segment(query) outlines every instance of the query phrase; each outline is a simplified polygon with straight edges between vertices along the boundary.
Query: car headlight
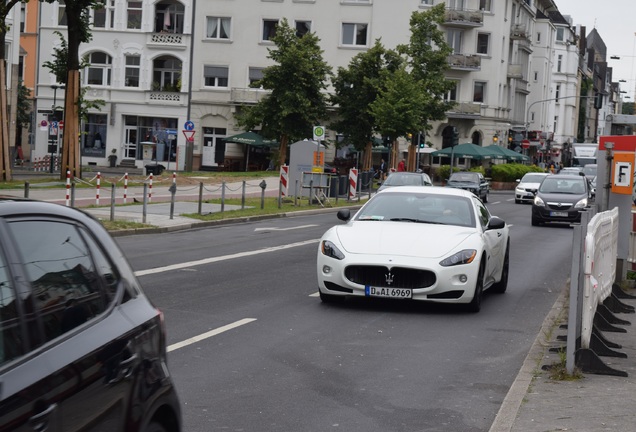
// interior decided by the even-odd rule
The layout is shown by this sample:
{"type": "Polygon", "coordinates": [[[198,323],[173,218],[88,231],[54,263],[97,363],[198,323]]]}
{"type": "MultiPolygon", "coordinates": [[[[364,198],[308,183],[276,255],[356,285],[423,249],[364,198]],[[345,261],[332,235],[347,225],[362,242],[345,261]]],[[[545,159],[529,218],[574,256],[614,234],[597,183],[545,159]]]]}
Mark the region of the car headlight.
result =
{"type": "Polygon", "coordinates": [[[544,202],[539,196],[535,196],[534,201],[534,205],[541,207],[545,207],[545,203],[544,202]]]}
{"type": "Polygon", "coordinates": [[[440,262],[440,266],[448,267],[456,265],[467,264],[473,262],[476,256],[477,251],[473,249],[467,249],[456,253],[440,262]]]}
{"type": "Polygon", "coordinates": [[[588,202],[587,198],[583,198],[575,204],[574,208],[577,209],[582,209],[587,207],[588,203],[588,202]]]}
{"type": "Polygon", "coordinates": [[[324,240],[321,244],[321,252],[326,256],[336,259],[341,260],[345,258],[344,254],[330,241],[324,240]]]}
{"type": "Polygon", "coordinates": [[[524,191],[525,190],[521,187],[517,187],[516,190],[517,193],[523,193],[524,191]]]}

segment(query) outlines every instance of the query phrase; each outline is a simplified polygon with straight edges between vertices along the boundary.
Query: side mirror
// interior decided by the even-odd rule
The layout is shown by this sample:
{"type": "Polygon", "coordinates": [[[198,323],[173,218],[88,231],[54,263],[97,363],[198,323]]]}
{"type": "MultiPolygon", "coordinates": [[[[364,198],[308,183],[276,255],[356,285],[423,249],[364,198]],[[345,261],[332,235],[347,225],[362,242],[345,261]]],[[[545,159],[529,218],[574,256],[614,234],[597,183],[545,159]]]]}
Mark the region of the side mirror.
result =
{"type": "Polygon", "coordinates": [[[493,216],[489,221],[487,226],[487,230],[502,229],[504,228],[506,224],[504,220],[496,216],[493,216]]]}
{"type": "Polygon", "coordinates": [[[338,211],[337,215],[338,219],[345,221],[345,222],[349,220],[351,216],[350,209],[342,209],[338,211]]]}

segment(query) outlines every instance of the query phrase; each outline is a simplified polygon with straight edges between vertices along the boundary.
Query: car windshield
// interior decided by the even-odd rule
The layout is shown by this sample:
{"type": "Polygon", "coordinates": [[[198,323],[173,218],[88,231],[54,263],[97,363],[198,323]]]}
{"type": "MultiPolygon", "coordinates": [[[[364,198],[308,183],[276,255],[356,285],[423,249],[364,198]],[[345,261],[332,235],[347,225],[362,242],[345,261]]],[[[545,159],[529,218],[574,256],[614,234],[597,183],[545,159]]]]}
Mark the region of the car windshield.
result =
{"type": "Polygon", "coordinates": [[[597,172],[597,165],[587,165],[583,168],[583,172],[586,176],[590,177],[592,177],[596,176],[597,172]]]}
{"type": "Polygon", "coordinates": [[[386,193],[378,194],[362,208],[354,220],[361,221],[392,221],[448,225],[456,225],[470,227],[475,227],[475,217],[473,205],[469,198],[459,196],[418,193],[386,193]]]}
{"type": "Polygon", "coordinates": [[[547,177],[542,183],[538,191],[544,193],[573,194],[581,195],[585,193],[585,183],[583,178],[555,178],[547,177]]]}
{"type": "Polygon", "coordinates": [[[539,174],[527,174],[525,175],[524,175],[521,181],[521,182],[526,183],[539,183],[544,179],[545,175],[539,174]]]}
{"type": "Polygon", "coordinates": [[[424,175],[416,174],[391,173],[388,177],[383,184],[390,186],[402,186],[409,185],[416,186],[425,185],[426,183],[425,178],[422,176],[424,175]]]}
{"type": "Polygon", "coordinates": [[[449,179],[449,181],[466,182],[478,182],[478,178],[477,174],[471,173],[453,173],[449,179]]]}

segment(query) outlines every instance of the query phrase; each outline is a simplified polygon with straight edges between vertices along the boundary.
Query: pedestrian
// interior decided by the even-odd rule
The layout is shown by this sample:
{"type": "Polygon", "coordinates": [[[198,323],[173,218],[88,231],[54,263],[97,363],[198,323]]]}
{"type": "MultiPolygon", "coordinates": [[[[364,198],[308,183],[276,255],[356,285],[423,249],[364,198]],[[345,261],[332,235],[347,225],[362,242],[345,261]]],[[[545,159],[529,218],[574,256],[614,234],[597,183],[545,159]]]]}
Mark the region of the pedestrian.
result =
{"type": "Polygon", "coordinates": [[[381,181],[384,180],[386,171],[386,164],[384,159],[381,159],[381,161],[379,171],[379,178],[381,181]]]}
{"type": "Polygon", "coordinates": [[[403,158],[398,164],[397,171],[401,172],[405,171],[405,161],[403,158]]]}

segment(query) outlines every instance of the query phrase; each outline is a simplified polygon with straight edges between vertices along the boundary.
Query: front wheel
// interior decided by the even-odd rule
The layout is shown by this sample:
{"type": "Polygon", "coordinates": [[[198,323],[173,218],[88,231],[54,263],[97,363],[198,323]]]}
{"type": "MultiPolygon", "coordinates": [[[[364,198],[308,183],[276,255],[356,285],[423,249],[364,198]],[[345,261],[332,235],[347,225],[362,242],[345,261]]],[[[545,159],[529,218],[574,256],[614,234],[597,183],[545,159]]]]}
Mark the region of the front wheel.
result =
{"type": "Polygon", "coordinates": [[[483,200],[484,203],[488,203],[488,192],[486,192],[486,193],[483,200]]]}
{"type": "Polygon", "coordinates": [[[482,258],[478,274],[473,298],[470,303],[466,305],[466,309],[470,312],[476,313],[480,311],[483,292],[483,282],[485,263],[482,258]]]}
{"type": "Polygon", "coordinates": [[[491,289],[493,292],[501,294],[506,292],[507,288],[509,271],[509,245],[508,243],[504,258],[502,272],[500,281],[492,285],[491,289]]]}
{"type": "Polygon", "coordinates": [[[167,430],[162,424],[152,421],[144,430],[144,432],[167,432],[167,430]]]}

